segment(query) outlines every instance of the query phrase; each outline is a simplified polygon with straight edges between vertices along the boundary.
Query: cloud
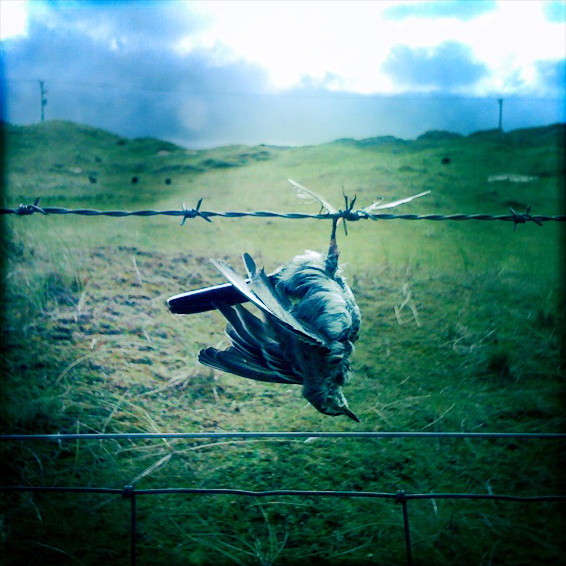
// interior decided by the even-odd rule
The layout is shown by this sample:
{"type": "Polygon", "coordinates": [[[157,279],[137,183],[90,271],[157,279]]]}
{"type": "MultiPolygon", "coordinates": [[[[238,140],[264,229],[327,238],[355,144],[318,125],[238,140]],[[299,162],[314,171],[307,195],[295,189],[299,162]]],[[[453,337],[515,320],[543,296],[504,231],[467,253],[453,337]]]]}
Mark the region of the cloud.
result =
{"type": "Polygon", "coordinates": [[[497,2],[489,0],[476,1],[468,0],[422,1],[419,2],[403,2],[397,5],[387,8],[384,12],[385,17],[395,20],[401,20],[412,17],[423,18],[454,18],[464,21],[468,21],[483,14],[494,10],[497,2]]]}
{"type": "Polygon", "coordinates": [[[543,89],[557,94],[563,97],[566,93],[566,59],[562,59],[557,61],[540,61],[536,63],[536,68],[540,83],[542,84],[543,89]]]}
{"type": "Polygon", "coordinates": [[[69,23],[69,11],[55,12],[46,20],[31,19],[27,36],[14,37],[4,42],[7,120],[16,123],[30,123],[39,119],[39,93],[38,80],[45,80],[48,102],[46,113],[48,118],[66,119],[94,125],[131,137],[152,135],[189,142],[201,136],[203,131],[213,132],[235,120],[225,112],[227,99],[247,92],[262,93],[267,83],[266,71],[255,64],[242,61],[233,61],[220,65],[214,63],[214,57],[206,50],[181,54],[165,46],[167,31],[153,30],[154,39],[143,40],[144,34],[140,30],[145,24],[149,36],[151,17],[145,12],[139,12],[132,20],[126,19],[120,27],[121,18],[117,11],[95,10],[100,19],[94,20],[88,33],[81,27],[85,15],[83,11],[69,23]],[[121,30],[125,34],[123,42],[115,33],[121,30]],[[130,35],[128,27],[142,26],[130,35]]]}
{"type": "Polygon", "coordinates": [[[413,49],[407,46],[399,45],[393,47],[381,68],[383,72],[390,76],[394,81],[400,85],[411,87],[449,91],[459,87],[472,86],[487,74],[487,69],[485,65],[473,60],[470,48],[462,44],[451,42],[446,42],[434,48],[417,48],[413,49]]]}
{"type": "Polygon", "coordinates": [[[211,24],[211,18],[200,13],[180,8],[177,2],[121,0],[112,2],[101,2],[97,0],[58,0],[47,2],[35,0],[30,7],[30,23],[39,23],[50,28],[56,28],[61,34],[67,30],[78,32],[99,42],[107,42],[129,49],[171,48],[184,36],[206,28],[211,24]]]}
{"type": "Polygon", "coordinates": [[[562,0],[557,1],[548,1],[544,3],[544,12],[546,17],[549,22],[554,23],[566,23],[566,3],[562,0]]]}
{"type": "MultiPolygon", "coordinates": [[[[195,41],[191,50],[181,50],[176,42],[190,34],[208,34],[209,16],[194,16],[179,2],[132,3],[68,2],[33,2],[26,34],[7,38],[3,44],[5,89],[0,89],[0,108],[9,122],[26,125],[40,120],[39,80],[44,80],[47,91],[46,119],[64,119],[99,127],[127,137],[158,137],[191,147],[211,147],[233,143],[288,145],[318,144],[345,137],[361,138],[384,135],[413,138],[430,129],[447,129],[463,133],[497,126],[498,109],[495,98],[468,98],[448,94],[462,94],[486,76],[487,68],[473,58],[469,48],[457,42],[426,49],[398,45],[388,52],[389,39],[399,40],[394,33],[384,42],[385,72],[409,94],[402,96],[378,96],[348,93],[347,74],[322,67],[317,75],[301,68],[302,78],[294,88],[276,91],[269,79],[269,60],[274,67],[277,61],[266,58],[263,65],[239,58],[236,52],[225,58],[219,44],[222,34],[209,41],[195,41]]],[[[564,120],[563,99],[511,99],[506,95],[504,123],[507,129],[564,120]]],[[[549,56],[537,54],[536,76],[551,89],[562,85],[557,95],[563,97],[563,68],[549,56]]],[[[367,27],[351,51],[355,54],[365,47],[372,52],[374,69],[378,64],[375,52],[362,39],[372,28],[367,27]]],[[[523,76],[509,73],[509,79],[521,87],[523,76]]],[[[410,22],[391,23],[387,26],[406,29],[410,22]]],[[[361,73],[370,74],[371,68],[364,62],[359,68],[361,73]]],[[[443,20],[450,28],[463,23],[443,20]]],[[[281,43],[281,57],[287,56],[285,43],[281,43]]],[[[436,26],[433,20],[415,23],[436,26]]],[[[247,27],[241,33],[252,33],[247,27]]]]}

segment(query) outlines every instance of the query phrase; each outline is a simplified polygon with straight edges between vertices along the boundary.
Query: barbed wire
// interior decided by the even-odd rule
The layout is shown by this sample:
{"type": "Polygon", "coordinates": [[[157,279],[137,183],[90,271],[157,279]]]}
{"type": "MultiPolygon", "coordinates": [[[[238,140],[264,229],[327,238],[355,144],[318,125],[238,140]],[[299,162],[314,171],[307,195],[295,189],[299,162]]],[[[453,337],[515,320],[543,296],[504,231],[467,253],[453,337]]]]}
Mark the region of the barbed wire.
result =
{"type": "Polygon", "coordinates": [[[376,221],[383,220],[466,221],[470,220],[485,221],[497,221],[512,222],[515,228],[519,224],[533,222],[540,226],[545,222],[553,221],[558,222],[566,221],[566,215],[551,216],[541,215],[532,215],[530,206],[522,214],[509,207],[510,214],[501,215],[483,214],[428,214],[424,215],[412,214],[370,213],[363,210],[339,210],[335,213],[300,213],[296,212],[282,213],[270,211],[232,211],[222,212],[201,210],[202,197],[194,208],[187,208],[185,204],[181,210],[144,210],[128,211],[118,210],[74,209],[55,207],[40,207],[38,198],[31,204],[21,204],[16,208],[0,208],[0,214],[14,214],[20,216],[27,216],[37,213],[44,215],[64,215],[103,216],[119,218],[133,216],[143,217],[162,216],[181,217],[181,226],[188,219],[202,218],[210,223],[212,218],[218,217],[229,218],[258,217],[263,218],[277,218],[297,220],[307,219],[328,220],[340,219],[347,221],[371,220],[376,221]]]}

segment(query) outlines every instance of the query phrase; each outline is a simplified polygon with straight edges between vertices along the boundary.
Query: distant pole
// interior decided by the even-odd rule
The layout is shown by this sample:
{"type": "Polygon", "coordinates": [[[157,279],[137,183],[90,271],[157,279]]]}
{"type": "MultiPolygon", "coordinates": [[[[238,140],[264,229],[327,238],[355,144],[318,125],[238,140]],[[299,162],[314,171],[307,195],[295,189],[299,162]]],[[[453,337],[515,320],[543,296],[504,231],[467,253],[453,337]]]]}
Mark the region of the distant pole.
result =
{"type": "Polygon", "coordinates": [[[502,125],[503,105],[504,99],[500,98],[499,100],[498,98],[499,108],[499,124],[498,128],[501,133],[503,130],[502,125]]]}
{"type": "Polygon", "coordinates": [[[47,97],[46,99],[47,92],[45,89],[44,85],[44,81],[39,80],[39,86],[40,84],[41,101],[41,122],[44,122],[45,116],[45,112],[44,110],[47,103],[47,97]]]}

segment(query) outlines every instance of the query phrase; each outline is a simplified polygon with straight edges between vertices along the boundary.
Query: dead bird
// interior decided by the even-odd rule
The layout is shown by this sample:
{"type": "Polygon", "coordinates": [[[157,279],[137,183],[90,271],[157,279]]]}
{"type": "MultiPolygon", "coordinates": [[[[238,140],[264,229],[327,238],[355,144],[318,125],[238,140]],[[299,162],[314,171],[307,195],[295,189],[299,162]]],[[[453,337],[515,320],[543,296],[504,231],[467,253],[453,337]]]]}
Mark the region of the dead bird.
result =
{"type": "MultiPolygon", "coordinates": [[[[175,313],[186,314],[218,309],[228,321],[226,331],[232,345],[224,350],[209,347],[200,351],[198,358],[202,364],[243,377],[264,382],[302,385],[302,395],[321,413],[332,416],[345,415],[359,423],[357,416],[350,410],[341,388],[348,383],[350,372],[350,359],[360,327],[361,317],[358,305],[338,266],[339,251],[336,242],[336,229],[341,217],[340,213],[319,195],[290,180],[295,188],[320,202],[332,216],[333,222],[330,244],[326,255],[311,250],[297,256],[268,276],[263,269],[258,270],[249,253],[242,254],[249,278],[245,279],[223,260],[211,261],[229,283],[177,295],[168,300],[170,310],[175,313]],[[241,305],[248,300],[260,309],[263,318],[257,317],[241,305]]],[[[425,194],[386,204],[377,202],[361,210],[368,215],[379,209],[397,206],[425,194]]],[[[351,213],[355,199],[349,205],[346,197],[346,212],[351,213]]]]}
{"type": "Polygon", "coordinates": [[[248,253],[243,256],[249,279],[245,280],[224,261],[218,260],[212,262],[233,287],[262,311],[263,321],[239,304],[231,306],[218,300],[216,307],[228,321],[226,331],[233,344],[226,350],[207,348],[200,351],[198,358],[202,364],[247,378],[265,382],[302,385],[302,394],[319,412],[332,416],[345,415],[358,422],[360,421],[350,409],[341,389],[348,381],[350,370],[349,358],[360,327],[360,312],[352,292],[343,277],[338,266],[338,251],[335,240],[336,222],[334,222],[330,246],[326,257],[317,252],[309,251],[295,257],[268,278],[263,269],[259,270],[248,253]]]}

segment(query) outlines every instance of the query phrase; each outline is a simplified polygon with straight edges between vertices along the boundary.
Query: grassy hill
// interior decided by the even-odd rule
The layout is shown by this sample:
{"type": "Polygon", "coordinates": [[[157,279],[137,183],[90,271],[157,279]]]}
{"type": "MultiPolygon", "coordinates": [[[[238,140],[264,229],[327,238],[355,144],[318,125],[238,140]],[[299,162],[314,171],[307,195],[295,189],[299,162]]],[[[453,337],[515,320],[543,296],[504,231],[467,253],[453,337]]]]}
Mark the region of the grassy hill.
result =
{"type": "MultiPolygon", "coordinates": [[[[240,253],[247,251],[269,270],[306,248],[325,249],[331,227],[327,221],[248,218],[180,221],[172,218],[35,216],[3,216],[3,333],[2,430],[6,433],[336,430],[564,432],[564,323],[562,226],[491,222],[359,221],[338,235],[342,261],[363,313],[363,328],[354,359],[355,376],[345,392],[361,424],[323,416],[307,405],[296,388],[257,383],[204,368],[195,361],[199,348],[222,343],[224,323],[217,313],[175,318],[163,304],[167,296],[222,281],[207,259],[222,256],[240,270],[240,253]]],[[[230,146],[194,152],[157,139],[125,139],[100,130],[61,121],[22,127],[4,125],[5,207],[39,200],[41,205],[73,208],[178,210],[203,198],[203,210],[259,210],[319,212],[317,207],[297,199],[285,179],[293,178],[340,206],[343,191],[364,207],[380,196],[390,201],[430,189],[431,194],[397,209],[403,214],[508,213],[508,207],[548,215],[563,214],[564,164],[564,125],[505,133],[481,132],[465,137],[432,131],[411,142],[394,138],[348,139],[313,147],[230,146]]],[[[383,491],[503,493],[529,496],[564,493],[562,443],[554,441],[397,440],[383,441],[234,441],[216,444],[177,440],[2,444],[3,483],[10,485],[61,485],[119,487],[231,487],[247,489],[318,489],[383,491]]],[[[397,564],[405,560],[400,507],[389,501],[354,499],[236,499],[229,496],[167,496],[139,497],[139,564],[397,564]]],[[[564,507],[554,503],[527,504],[441,500],[410,503],[416,564],[558,564],[564,554],[564,507]]],[[[4,564],[117,564],[127,562],[127,503],[109,495],[5,495],[1,527],[4,564]]]]}

